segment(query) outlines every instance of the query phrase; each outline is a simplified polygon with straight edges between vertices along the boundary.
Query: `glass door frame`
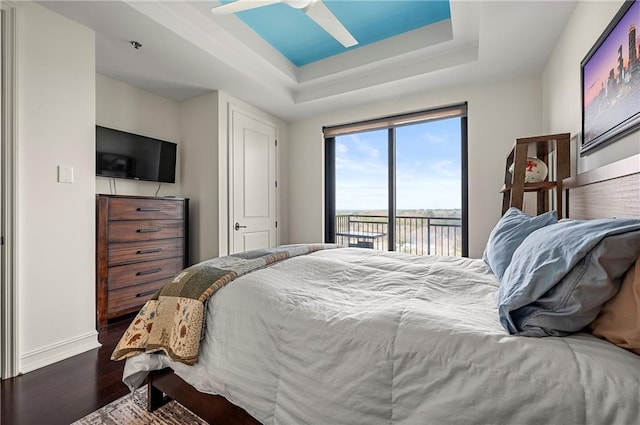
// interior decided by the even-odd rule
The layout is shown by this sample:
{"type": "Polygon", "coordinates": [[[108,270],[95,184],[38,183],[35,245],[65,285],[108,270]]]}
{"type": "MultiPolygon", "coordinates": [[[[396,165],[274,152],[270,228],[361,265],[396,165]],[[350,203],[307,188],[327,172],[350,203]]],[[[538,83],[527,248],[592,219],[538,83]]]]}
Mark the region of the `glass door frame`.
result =
{"type": "MultiPolygon", "coordinates": [[[[349,129],[353,128],[352,134],[367,131],[367,123],[391,123],[391,125],[380,127],[388,129],[388,251],[394,251],[396,242],[395,232],[396,210],[396,134],[395,129],[401,126],[418,124],[439,119],[460,118],[461,134],[460,132],[461,154],[460,162],[461,168],[461,211],[462,257],[468,257],[468,133],[467,103],[421,112],[389,117],[339,126],[340,129],[346,129],[345,134],[349,134],[349,129]],[[398,123],[407,116],[424,117],[405,123],[398,123]],[[442,116],[442,112],[454,108],[463,112],[442,116]],[[394,121],[398,124],[393,125],[394,121]]],[[[336,167],[335,163],[336,143],[335,132],[326,129],[335,129],[339,127],[323,128],[325,133],[324,146],[324,169],[325,173],[324,190],[324,243],[336,243],[336,167]]]]}

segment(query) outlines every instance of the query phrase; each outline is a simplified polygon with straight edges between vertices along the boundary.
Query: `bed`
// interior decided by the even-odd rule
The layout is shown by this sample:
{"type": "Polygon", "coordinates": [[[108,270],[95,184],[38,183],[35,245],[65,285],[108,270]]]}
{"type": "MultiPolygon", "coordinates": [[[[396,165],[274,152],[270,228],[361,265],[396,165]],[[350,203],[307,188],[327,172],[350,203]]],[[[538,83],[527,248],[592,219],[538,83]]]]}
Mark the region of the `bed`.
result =
{"type": "MultiPolygon", "coordinates": [[[[188,365],[161,354],[138,354],[127,359],[123,381],[134,389],[148,377],[149,410],[154,409],[173,398],[209,422],[217,424],[311,424],[522,423],[636,423],[640,413],[640,356],[585,332],[559,337],[532,338],[508,335],[500,321],[496,301],[500,282],[483,260],[452,257],[422,257],[356,248],[324,249],[287,259],[243,275],[218,290],[206,303],[204,335],[196,364],[188,365]]],[[[640,156],[636,156],[565,180],[567,212],[571,219],[596,219],[600,217],[640,217],[640,156]]]]}

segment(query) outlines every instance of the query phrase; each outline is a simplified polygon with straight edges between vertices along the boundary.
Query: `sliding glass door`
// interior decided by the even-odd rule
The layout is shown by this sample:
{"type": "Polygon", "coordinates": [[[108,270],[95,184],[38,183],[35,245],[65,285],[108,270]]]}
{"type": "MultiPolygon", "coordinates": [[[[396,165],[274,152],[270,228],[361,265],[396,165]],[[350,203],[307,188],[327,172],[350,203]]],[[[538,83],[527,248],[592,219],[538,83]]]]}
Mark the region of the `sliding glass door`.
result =
{"type": "Polygon", "coordinates": [[[386,250],[388,245],[386,236],[388,232],[388,204],[389,194],[387,182],[388,151],[387,130],[377,130],[336,137],[335,157],[336,177],[335,193],[336,203],[336,236],[345,245],[386,250]]]}
{"type": "Polygon", "coordinates": [[[426,112],[422,120],[370,129],[360,123],[354,124],[359,131],[326,131],[326,177],[325,240],[346,246],[405,252],[420,255],[467,255],[466,229],[466,112],[430,118],[426,112]]]}
{"type": "Polygon", "coordinates": [[[396,184],[396,250],[415,254],[462,255],[462,172],[461,149],[461,118],[455,117],[396,128],[396,160],[395,164],[396,184]]]}

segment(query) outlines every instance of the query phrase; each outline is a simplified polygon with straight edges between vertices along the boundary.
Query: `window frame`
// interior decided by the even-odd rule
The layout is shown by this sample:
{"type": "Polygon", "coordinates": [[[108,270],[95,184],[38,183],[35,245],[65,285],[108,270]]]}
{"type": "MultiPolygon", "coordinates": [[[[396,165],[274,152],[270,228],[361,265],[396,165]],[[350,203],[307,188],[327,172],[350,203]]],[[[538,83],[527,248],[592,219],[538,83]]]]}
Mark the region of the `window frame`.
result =
{"type": "Polygon", "coordinates": [[[431,121],[454,118],[460,118],[461,132],[461,156],[460,160],[461,170],[461,209],[462,257],[468,257],[468,132],[467,103],[465,103],[398,115],[390,116],[352,123],[323,128],[324,140],[324,169],[325,173],[324,186],[324,243],[336,243],[336,183],[335,148],[337,136],[352,134],[375,130],[388,129],[388,235],[389,240],[388,251],[395,251],[395,226],[390,224],[396,221],[396,127],[420,124],[431,121]]]}

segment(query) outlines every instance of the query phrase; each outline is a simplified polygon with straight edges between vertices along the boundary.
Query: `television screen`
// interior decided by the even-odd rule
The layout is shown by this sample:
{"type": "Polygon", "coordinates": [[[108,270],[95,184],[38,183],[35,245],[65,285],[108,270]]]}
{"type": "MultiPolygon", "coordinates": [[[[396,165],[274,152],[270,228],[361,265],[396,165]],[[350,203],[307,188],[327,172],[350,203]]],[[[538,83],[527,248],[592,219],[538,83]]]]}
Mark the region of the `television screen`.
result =
{"type": "Polygon", "coordinates": [[[96,175],[106,177],[130,178],[131,179],[162,182],[175,183],[175,173],[177,144],[117,130],[96,126],[96,175]]]}

